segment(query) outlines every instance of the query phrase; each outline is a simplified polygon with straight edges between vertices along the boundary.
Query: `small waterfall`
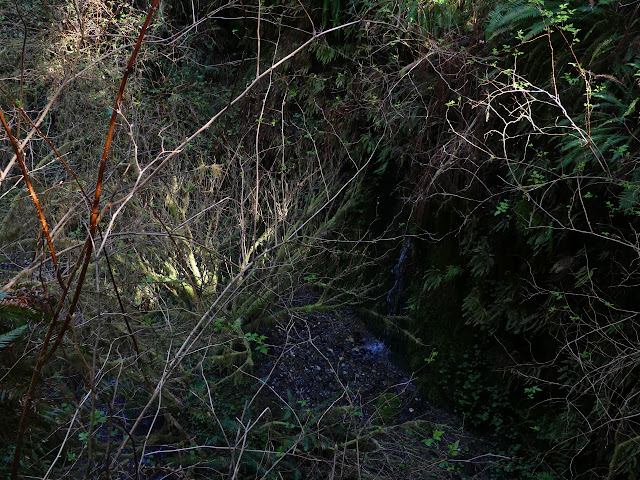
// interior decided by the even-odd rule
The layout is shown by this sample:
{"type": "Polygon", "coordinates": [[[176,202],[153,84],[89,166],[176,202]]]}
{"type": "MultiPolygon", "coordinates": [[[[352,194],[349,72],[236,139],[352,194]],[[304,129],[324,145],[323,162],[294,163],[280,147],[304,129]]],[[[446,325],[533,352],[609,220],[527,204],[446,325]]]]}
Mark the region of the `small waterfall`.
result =
{"type": "Polygon", "coordinates": [[[397,262],[391,271],[394,276],[395,280],[393,287],[390,290],[387,295],[387,303],[389,306],[389,315],[396,315],[398,312],[399,302],[404,289],[404,276],[406,265],[406,261],[410,251],[411,241],[408,237],[404,244],[397,262]]]}

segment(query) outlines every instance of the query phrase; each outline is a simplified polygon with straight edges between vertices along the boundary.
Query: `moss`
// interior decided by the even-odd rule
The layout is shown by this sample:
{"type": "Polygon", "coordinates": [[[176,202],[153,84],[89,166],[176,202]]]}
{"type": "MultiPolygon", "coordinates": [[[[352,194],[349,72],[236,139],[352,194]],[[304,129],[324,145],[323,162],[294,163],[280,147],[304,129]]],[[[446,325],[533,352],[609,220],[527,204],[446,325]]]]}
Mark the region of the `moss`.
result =
{"type": "Polygon", "coordinates": [[[381,424],[386,424],[392,421],[400,413],[400,409],[402,405],[402,400],[392,393],[383,393],[378,399],[376,403],[376,410],[378,414],[377,418],[381,424]]]}

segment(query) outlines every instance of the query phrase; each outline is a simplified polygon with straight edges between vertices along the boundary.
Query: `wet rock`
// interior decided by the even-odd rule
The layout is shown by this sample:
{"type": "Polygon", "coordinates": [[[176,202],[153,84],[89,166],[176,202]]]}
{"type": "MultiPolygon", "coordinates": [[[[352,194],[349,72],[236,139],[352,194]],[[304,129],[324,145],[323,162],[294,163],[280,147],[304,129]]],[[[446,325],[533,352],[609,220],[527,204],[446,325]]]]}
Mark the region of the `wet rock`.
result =
{"type": "MultiPolygon", "coordinates": [[[[363,405],[367,414],[375,414],[375,408],[369,408],[365,405],[375,405],[375,399],[385,392],[410,399],[416,396],[417,388],[409,382],[407,373],[391,362],[389,349],[381,340],[376,338],[367,330],[362,322],[349,312],[340,312],[340,314],[328,313],[310,315],[289,320],[294,324],[282,325],[261,333],[267,335],[270,348],[266,361],[259,362],[256,374],[261,377],[266,376],[273,370],[269,383],[282,398],[286,398],[288,392],[304,393],[304,398],[295,397],[295,401],[304,401],[311,406],[323,404],[342,395],[344,403],[357,401],[363,405]],[[351,394],[344,395],[346,387],[351,394]]],[[[409,399],[402,402],[409,403],[409,399]]]]}

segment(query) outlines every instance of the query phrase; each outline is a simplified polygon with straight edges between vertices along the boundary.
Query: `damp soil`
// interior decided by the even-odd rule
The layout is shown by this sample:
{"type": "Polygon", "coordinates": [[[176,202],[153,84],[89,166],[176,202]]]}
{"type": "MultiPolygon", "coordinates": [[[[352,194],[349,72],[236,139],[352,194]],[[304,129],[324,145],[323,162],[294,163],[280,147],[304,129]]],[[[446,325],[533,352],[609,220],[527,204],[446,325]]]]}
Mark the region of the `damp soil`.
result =
{"type": "Polygon", "coordinates": [[[396,364],[394,355],[383,341],[373,336],[353,313],[346,311],[311,314],[292,318],[290,323],[272,328],[265,332],[269,346],[268,354],[256,357],[255,375],[266,379],[266,385],[281,396],[292,395],[295,401],[313,407],[323,405],[329,402],[358,404],[363,409],[363,413],[373,415],[376,402],[380,395],[388,393],[394,394],[404,401],[399,412],[403,419],[411,419],[420,413],[429,415],[429,419],[438,422],[446,418],[439,418],[440,412],[422,398],[410,375],[396,364]]]}
{"type": "MultiPolygon", "coordinates": [[[[451,452],[447,445],[457,445],[455,455],[449,455],[449,461],[465,465],[455,471],[442,473],[436,478],[490,478],[488,472],[495,457],[491,454],[492,444],[467,431],[461,418],[433,405],[424,398],[415,384],[412,374],[400,367],[396,353],[391,352],[382,340],[373,335],[353,312],[344,310],[331,312],[290,314],[288,321],[260,332],[267,337],[265,341],[269,348],[266,354],[256,353],[254,375],[263,380],[267,395],[262,398],[269,403],[269,394],[274,402],[270,407],[285,400],[290,404],[320,409],[349,406],[358,414],[361,424],[390,423],[397,425],[431,425],[429,436],[440,430],[442,437],[425,448],[424,456],[440,448],[440,458],[451,452]],[[381,399],[393,398],[395,402],[390,417],[381,419],[381,399]]],[[[401,443],[410,440],[399,435],[395,440],[401,443]]]]}

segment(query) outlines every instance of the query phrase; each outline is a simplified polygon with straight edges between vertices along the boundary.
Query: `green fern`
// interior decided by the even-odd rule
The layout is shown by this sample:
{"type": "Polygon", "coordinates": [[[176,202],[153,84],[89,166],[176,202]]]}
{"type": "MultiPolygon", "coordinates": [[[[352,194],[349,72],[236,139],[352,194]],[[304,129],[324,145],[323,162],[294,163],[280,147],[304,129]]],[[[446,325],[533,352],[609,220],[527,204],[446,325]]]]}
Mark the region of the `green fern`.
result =
{"type": "MultiPolygon", "coordinates": [[[[542,15],[540,9],[531,1],[525,0],[518,2],[501,4],[492,11],[489,16],[489,23],[486,30],[489,39],[493,39],[501,34],[512,30],[524,21],[530,22],[533,19],[541,19],[542,15]]],[[[544,29],[544,25],[540,20],[535,23],[529,29],[538,30],[541,23],[544,29]]]]}
{"type": "Polygon", "coordinates": [[[601,56],[609,52],[613,48],[615,47],[615,43],[620,37],[619,35],[615,35],[617,36],[604,38],[602,41],[597,43],[590,60],[589,64],[591,65],[595,63],[601,56]]]}
{"type": "Polygon", "coordinates": [[[575,287],[578,288],[583,286],[592,281],[593,275],[598,268],[592,268],[590,269],[586,266],[582,266],[574,275],[576,280],[575,287]]]}
{"type": "MultiPolygon", "coordinates": [[[[621,98],[612,93],[613,85],[604,85],[592,94],[592,108],[590,121],[591,129],[589,138],[589,143],[585,142],[586,136],[586,131],[582,130],[576,134],[567,134],[558,137],[559,146],[563,160],[559,163],[562,168],[572,168],[580,171],[588,164],[594,164],[598,161],[603,161],[613,165],[624,158],[629,146],[633,140],[633,136],[629,134],[629,129],[625,124],[628,118],[635,110],[638,99],[632,97],[626,92],[622,92],[621,98]]],[[[571,121],[564,119],[557,124],[562,129],[571,129],[585,120],[577,116],[571,121]]]]}
{"type": "Polygon", "coordinates": [[[552,24],[562,24],[569,27],[571,22],[576,21],[582,16],[591,16],[603,10],[598,7],[593,7],[576,2],[559,1],[527,0],[521,0],[516,2],[507,2],[499,5],[488,15],[489,23],[486,31],[490,40],[504,33],[514,31],[520,32],[520,38],[525,41],[530,40],[549,28],[552,24]]]}
{"type": "Polygon", "coordinates": [[[322,12],[322,23],[324,27],[328,27],[330,25],[335,26],[339,24],[343,18],[342,19],[342,14],[343,8],[341,4],[341,0],[324,0],[322,12]]]}
{"type": "Polygon", "coordinates": [[[634,209],[640,202],[640,171],[635,170],[628,181],[620,182],[619,184],[622,188],[622,192],[618,195],[619,203],[618,208],[626,214],[630,214],[639,215],[638,210],[634,209]]]}
{"type": "Polygon", "coordinates": [[[477,326],[486,327],[488,326],[490,319],[489,313],[486,309],[482,300],[480,291],[475,286],[463,300],[462,308],[463,316],[466,321],[477,326]]]}
{"type": "Polygon", "coordinates": [[[336,50],[325,45],[319,43],[315,51],[316,58],[324,65],[326,65],[334,59],[336,55],[336,50]]]}
{"type": "Polygon", "coordinates": [[[423,278],[424,283],[423,286],[423,291],[431,291],[437,289],[443,284],[451,281],[459,276],[463,271],[461,267],[452,265],[448,265],[446,268],[446,272],[441,272],[441,270],[434,268],[427,270],[423,278]]]}
{"type": "Polygon", "coordinates": [[[23,325],[4,334],[0,335],[0,351],[6,347],[10,344],[18,340],[28,329],[28,325],[23,325]]]}
{"type": "Polygon", "coordinates": [[[471,255],[468,262],[471,268],[471,275],[475,277],[481,277],[489,274],[495,263],[493,254],[490,253],[490,248],[488,238],[484,236],[477,240],[473,248],[469,249],[468,251],[471,255]]]}

